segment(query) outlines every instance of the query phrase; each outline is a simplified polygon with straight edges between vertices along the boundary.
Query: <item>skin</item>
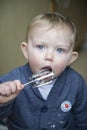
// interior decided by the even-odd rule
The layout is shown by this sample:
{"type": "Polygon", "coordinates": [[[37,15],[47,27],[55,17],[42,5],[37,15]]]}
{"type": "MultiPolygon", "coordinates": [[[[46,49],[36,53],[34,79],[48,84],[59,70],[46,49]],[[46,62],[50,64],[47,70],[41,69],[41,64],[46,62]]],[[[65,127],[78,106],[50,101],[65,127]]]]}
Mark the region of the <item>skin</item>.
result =
{"type": "MultiPolygon", "coordinates": [[[[78,53],[73,51],[73,45],[75,43],[71,43],[72,39],[71,34],[72,36],[72,33],[70,29],[65,27],[65,28],[61,26],[56,27],[49,29],[49,26],[45,25],[43,25],[33,29],[30,32],[29,36],[28,43],[24,42],[21,43],[21,48],[24,55],[24,56],[29,63],[32,71],[33,73],[37,72],[43,68],[46,67],[50,67],[54,72],[56,77],[57,77],[63,72],[65,68],[76,60],[78,56],[78,53]]],[[[16,81],[7,82],[0,85],[0,93],[5,96],[0,96],[0,103],[5,103],[11,100],[13,100],[24,87],[24,85],[18,80],[14,80],[16,81]]]]}
{"type": "Polygon", "coordinates": [[[56,28],[48,29],[48,27],[42,26],[31,31],[29,38],[28,43],[23,42],[21,45],[22,50],[25,57],[30,64],[33,73],[34,73],[42,69],[43,68],[48,66],[51,67],[57,77],[63,72],[65,68],[77,59],[78,55],[78,53],[77,52],[73,52],[73,45],[71,43],[71,33],[70,29],[60,27],[60,26],[56,28]]]}

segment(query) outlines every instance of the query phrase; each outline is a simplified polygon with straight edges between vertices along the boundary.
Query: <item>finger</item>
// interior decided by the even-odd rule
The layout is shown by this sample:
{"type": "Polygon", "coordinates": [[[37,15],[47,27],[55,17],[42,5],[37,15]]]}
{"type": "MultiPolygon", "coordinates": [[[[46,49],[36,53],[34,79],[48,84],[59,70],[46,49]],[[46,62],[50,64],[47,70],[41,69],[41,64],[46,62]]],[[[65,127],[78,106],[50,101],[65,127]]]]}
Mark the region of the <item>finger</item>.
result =
{"type": "Polygon", "coordinates": [[[18,93],[17,94],[23,89],[23,86],[19,80],[16,80],[8,82],[7,86],[8,84],[8,86],[6,87],[6,91],[5,89],[7,96],[8,96],[12,94],[18,93]]]}
{"type": "Polygon", "coordinates": [[[24,85],[19,81],[21,80],[15,80],[14,82],[18,91],[22,90],[24,87],[24,85]]]}
{"type": "Polygon", "coordinates": [[[0,95],[4,95],[2,96],[6,95],[6,91],[7,83],[4,83],[0,85],[0,95]]]}
{"type": "Polygon", "coordinates": [[[10,83],[9,81],[5,87],[5,91],[7,96],[11,96],[9,95],[13,94],[17,92],[17,88],[15,83],[12,81],[10,81],[10,83]]]}

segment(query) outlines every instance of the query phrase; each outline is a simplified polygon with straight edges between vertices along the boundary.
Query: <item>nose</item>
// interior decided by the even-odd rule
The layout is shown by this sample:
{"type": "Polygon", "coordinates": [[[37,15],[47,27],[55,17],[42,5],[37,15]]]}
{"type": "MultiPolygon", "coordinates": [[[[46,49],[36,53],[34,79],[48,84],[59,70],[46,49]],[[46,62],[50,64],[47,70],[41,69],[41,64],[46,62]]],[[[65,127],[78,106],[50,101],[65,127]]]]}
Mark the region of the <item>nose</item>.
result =
{"type": "Polygon", "coordinates": [[[45,60],[52,61],[53,61],[53,56],[54,58],[53,53],[51,50],[47,50],[45,54],[45,60]]]}

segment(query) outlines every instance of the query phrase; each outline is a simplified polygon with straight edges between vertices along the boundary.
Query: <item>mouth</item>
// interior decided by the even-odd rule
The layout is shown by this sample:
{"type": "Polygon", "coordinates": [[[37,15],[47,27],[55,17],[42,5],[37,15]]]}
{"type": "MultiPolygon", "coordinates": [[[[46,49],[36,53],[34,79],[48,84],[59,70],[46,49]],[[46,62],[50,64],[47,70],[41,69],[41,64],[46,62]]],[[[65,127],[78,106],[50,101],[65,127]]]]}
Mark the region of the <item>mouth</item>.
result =
{"type": "Polygon", "coordinates": [[[51,72],[52,72],[52,68],[50,66],[46,66],[41,69],[42,70],[47,70],[51,72]]]}

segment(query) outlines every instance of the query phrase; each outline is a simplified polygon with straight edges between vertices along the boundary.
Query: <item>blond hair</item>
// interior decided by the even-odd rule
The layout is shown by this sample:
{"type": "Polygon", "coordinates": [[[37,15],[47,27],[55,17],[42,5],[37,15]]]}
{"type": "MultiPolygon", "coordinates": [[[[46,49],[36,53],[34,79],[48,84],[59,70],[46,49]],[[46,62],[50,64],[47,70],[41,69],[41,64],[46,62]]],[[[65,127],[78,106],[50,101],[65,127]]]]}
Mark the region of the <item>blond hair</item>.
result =
{"type": "Polygon", "coordinates": [[[75,25],[70,19],[69,17],[66,17],[56,12],[50,12],[42,14],[41,14],[33,18],[27,29],[26,37],[26,41],[28,41],[29,32],[33,29],[45,23],[46,24],[52,25],[50,26],[52,27],[57,26],[61,24],[62,25],[64,25],[68,27],[68,29],[69,27],[71,31],[73,36],[73,42],[76,43],[77,39],[77,31],[75,25]]]}

